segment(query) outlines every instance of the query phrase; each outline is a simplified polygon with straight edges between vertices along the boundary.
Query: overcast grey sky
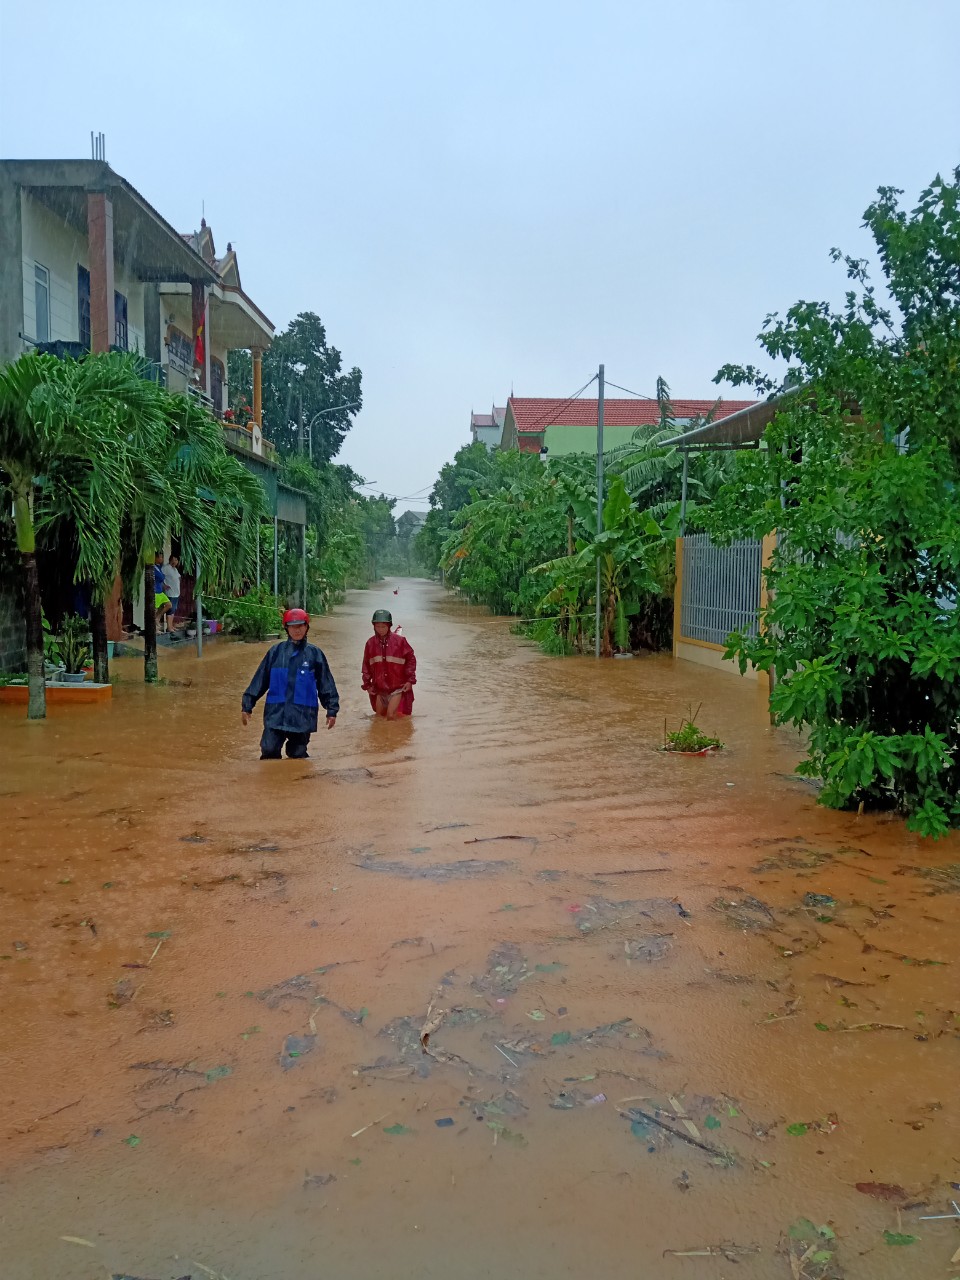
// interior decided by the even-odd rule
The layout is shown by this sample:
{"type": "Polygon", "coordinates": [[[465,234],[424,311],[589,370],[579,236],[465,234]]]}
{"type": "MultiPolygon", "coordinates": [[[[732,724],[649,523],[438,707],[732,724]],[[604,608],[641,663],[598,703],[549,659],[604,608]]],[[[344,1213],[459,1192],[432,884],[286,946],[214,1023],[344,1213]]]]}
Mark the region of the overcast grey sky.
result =
{"type": "Polygon", "coordinates": [[[0,1],[0,154],[6,157],[87,157],[90,129],[106,132],[108,161],[182,231],[198,227],[203,201],[220,250],[231,239],[239,254],[244,287],[280,329],[300,310],[318,311],[346,363],[363,369],[365,406],[340,456],[379,488],[400,496],[428,490],[440,467],[468,437],[468,414],[517,395],[569,396],[604,361],[613,381],[649,393],[662,373],[678,397],[712,396],[712,374],[727,360],[758,359],[754,338],[766,313],[805,297],[838,297],[845,281],[826,256],[831,245],[866,253],[859,217],[879,184],[904,186],[911,201],[934,174],[960,164],[959,0],[635,0],[364,3],[315,0],[198,0],[176,5],[0,1]]]}

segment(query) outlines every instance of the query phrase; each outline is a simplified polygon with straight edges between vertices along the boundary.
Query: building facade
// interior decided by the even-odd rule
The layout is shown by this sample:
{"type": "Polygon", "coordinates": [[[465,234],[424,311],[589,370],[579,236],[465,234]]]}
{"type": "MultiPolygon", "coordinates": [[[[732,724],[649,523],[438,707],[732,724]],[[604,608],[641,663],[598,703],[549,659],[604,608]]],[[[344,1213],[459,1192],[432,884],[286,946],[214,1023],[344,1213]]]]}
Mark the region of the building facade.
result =
{"type": "Polygon", "coordinates": [[[471,411],[470,425],[471,443],[484,443],[488,452],[501,445],[503,426],[506,414],[506,407],[492,406],[490,414],[479,414],[471,411]]]}
{"type": "MultiPolygon", "coordinates": [[[[261,357],[274,338],[274,325],[243,289],[236,255],[231,246],[218,258],[210,228],[202,221],[200,231],[181,234],[127,181],[102,160],[0,160],[0,363],[9,363],[32,349],[69,357],[113,350],[140,353],[171,392],[193,395],[224,424],[225,442],[263,482],[272,518],[305,525],[304,496],[282,484],[272,447],[262,436],[261,357]],[[242,348],[252,353],[253,393],[249,412],[236,422],[228,411],[228,352],[242,348]]],[[[108,611],[108,635],[121,639],[119,607],[108,611]]],[[[142,601],[132,601],[133,621],[142,625],[142,601]]]]}
{"type": "MultiPolygon", "coordinates": [[[[501,437],[501,448],[539,453],[545,447],[552,456],[576,453],[597,453],[598,399],[565,400],[511,396],[508,400],[501,437]]],[[[604,399],[604,450],[629,444],[637,428],[657,426],[660,421],[660,406],[656,399],[604,399]]],[[[682,426],[701,420],[710,414],[726,416],[750,405],[751,401],[693,400],[671,399],[672,423],[682,426]]]]}

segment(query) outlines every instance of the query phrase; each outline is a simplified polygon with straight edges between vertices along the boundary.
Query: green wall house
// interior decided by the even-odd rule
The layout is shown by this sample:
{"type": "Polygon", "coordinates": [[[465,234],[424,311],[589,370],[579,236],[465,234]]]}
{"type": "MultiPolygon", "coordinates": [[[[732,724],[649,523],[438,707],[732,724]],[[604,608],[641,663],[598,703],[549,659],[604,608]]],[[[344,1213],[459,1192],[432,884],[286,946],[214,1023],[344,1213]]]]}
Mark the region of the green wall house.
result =
{"type": "MultiPolygon", "coordinates": [[[[539,453],[544,446],[551,456],[596,452],[598,399],[563,400],[512,396],[508,399],[500,448],[539,453]]],[[[608,450],[629,443],[637,428],[656,426],[661,419],[657,399],[604,399],[604,449],[608,450]]],[[[725,417],[751,405],[751,401],[696,400],[672,399],[673,421],[678,426],[686,426],[692,421],[702,419],[712,412],[715,418],[725,417]]]]}

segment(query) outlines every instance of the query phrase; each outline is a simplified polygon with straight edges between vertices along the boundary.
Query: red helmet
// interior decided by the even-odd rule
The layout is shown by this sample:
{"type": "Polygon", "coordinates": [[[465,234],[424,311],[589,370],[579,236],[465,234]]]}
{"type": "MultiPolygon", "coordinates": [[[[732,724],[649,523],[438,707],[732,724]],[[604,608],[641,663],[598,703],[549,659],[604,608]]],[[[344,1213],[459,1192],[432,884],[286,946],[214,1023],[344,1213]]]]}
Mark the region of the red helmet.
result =
{"type": "Polygon", "coordinates": [[[298,608],[293,608],[285,611],[282,621],[285,629],[288,625],[304,624],[309,625],[309,615],[305,610],[298,608]]]}

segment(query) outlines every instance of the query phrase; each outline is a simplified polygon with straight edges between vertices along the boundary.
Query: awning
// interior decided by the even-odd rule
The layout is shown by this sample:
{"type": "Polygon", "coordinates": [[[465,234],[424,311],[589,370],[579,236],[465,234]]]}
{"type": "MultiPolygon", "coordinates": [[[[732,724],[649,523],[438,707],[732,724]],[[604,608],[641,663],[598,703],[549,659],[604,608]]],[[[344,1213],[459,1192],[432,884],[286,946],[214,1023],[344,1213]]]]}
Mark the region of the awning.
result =
{"type": "Polygon", "coordinates": [[[254,454],[235,444],[226,435],[225,442],[229,452],[239,459],[247,469],[259,479],[265,491],[267,514],[284,522],[305,526],[307,521],[306,494],[284,483],[279,477],[280,465],[262,456],[254,454]]]}
{"type": "Polygon", "coordinates": [[[759,443],[767,426],[771,423],[782,407],[785,399],[795,394],[798,388],[792,388],[777,396],[663,442],[664,447],[673,446],[683,449],[711,447],[717,448],[748,447],[759,443]]]}
{"type": "Polygon", "coordinates": [[[247,296],[240,288],[223,285],[213,287],[210,296],[210,324],[212,337],[229,350],[258,348],[265,349],[272,343],[275,331],[272,323],[247,296]]]}

